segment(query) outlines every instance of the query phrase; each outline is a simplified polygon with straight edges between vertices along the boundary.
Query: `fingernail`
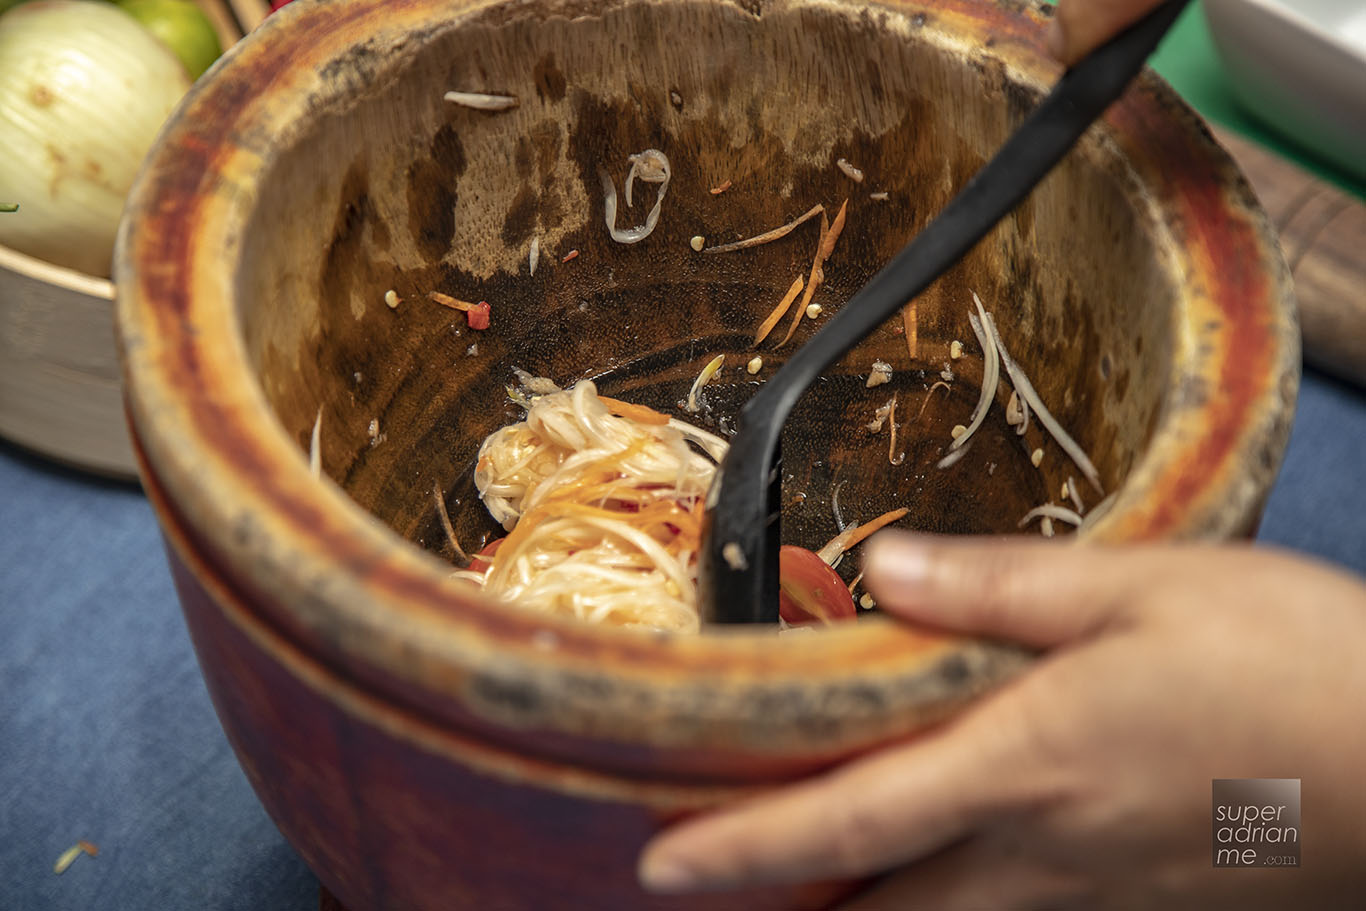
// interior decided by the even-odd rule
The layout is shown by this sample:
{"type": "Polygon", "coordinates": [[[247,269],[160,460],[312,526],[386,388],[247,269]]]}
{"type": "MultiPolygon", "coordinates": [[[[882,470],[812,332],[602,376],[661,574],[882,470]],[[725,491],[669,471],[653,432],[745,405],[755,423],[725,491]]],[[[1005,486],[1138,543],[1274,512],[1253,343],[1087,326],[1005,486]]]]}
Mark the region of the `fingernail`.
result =
{"type": "Polygon", "coordinates": [[[1055,18],[1049,21],[1046,33],[1046,46],[1051,56],[1060,61],[1065,60],[1066,42],[1062,26],[1059,20],[1055,18]]]}
{"type": "Polygon", "coordinates": [[[864,572],[877,577],[883,582],[903,587],[924,585],[928,580],[930,573],[930,563],[927,546],[921,536],[902,532],[884,531],[874,536],[868,541],[864,563],[864,572]]]}
{"type": "Polygon", "coordinates": [[[641,861],[638,872],[638,878],[645,889],[652,892],[665,893],[683,892],[695,887],[698,881],[692,871],[685,866],[666,856],[647,856],[641,861]]]}

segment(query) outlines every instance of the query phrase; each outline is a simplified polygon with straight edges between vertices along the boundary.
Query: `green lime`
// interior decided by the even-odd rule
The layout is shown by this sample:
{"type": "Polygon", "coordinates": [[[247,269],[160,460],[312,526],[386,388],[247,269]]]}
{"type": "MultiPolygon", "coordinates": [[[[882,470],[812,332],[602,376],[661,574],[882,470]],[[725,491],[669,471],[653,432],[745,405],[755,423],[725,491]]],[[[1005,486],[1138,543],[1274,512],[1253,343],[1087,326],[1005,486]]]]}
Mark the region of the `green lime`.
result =
{"type": "Polygon", "coordinates": [[[136,19],[175,53],[193,81],[203,74],[222,53],[221,45],[210,21],[192,0],[120,0],[118,5],[136,19]]]}

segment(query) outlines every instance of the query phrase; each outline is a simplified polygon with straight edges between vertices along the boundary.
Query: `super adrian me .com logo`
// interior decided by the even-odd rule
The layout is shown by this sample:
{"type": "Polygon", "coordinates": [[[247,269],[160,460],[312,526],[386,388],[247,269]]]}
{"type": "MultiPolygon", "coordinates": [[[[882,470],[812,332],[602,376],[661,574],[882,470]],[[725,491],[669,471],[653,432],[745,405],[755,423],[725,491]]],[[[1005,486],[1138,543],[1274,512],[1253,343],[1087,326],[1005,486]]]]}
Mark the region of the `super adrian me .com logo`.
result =
{"type": "Polygon", "coordinates": [[[1213,783],[1213,863],[1215,867],[1256,867],[1277,866],[1298,867],[1300,863],[1300,779],[1214,779],[1213,783]]]}

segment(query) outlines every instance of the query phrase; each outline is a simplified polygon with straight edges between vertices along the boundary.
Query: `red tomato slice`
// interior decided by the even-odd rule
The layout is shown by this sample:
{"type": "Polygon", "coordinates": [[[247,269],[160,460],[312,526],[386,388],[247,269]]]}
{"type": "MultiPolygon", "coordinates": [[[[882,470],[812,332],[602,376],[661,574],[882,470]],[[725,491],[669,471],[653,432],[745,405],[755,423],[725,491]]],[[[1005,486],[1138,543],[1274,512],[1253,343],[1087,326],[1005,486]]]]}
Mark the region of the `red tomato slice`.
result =
{"type": "Polygon", "coordinates": [[[779,612],[783,620],[792,625],[810,624],[856,618],[856,610],[852,597],[840,576],[814,552],[797,546],[785,545],[780,548],[780,579],[779,612]]]}
{"type": "Polygon", "coordinates": [[[469,569],[476,572],[486,572],[491,566],[491,561],[479,559],[482,557],[492,557],[499,548],[505,539],[504,537],[499,537],[487,543],[471,560],[469,569]]]}

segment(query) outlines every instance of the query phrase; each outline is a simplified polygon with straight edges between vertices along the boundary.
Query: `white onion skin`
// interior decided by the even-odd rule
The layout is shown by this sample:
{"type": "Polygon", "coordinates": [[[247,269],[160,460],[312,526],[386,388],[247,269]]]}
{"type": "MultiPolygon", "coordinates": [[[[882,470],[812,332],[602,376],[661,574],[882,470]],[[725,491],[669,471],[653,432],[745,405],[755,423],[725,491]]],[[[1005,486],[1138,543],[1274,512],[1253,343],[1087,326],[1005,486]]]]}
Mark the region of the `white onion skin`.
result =
{"type": "Polygon", "coordinates": [[[18,213],[0,215],[0,243],[48,262],[98,276],[109,275],[115,236],[126,195],[163,122],[191,83],[174,54],[130,16],[111,4],[84,0],[35,0],[0,15],[0,201],[20,204],[18,213]]]}

